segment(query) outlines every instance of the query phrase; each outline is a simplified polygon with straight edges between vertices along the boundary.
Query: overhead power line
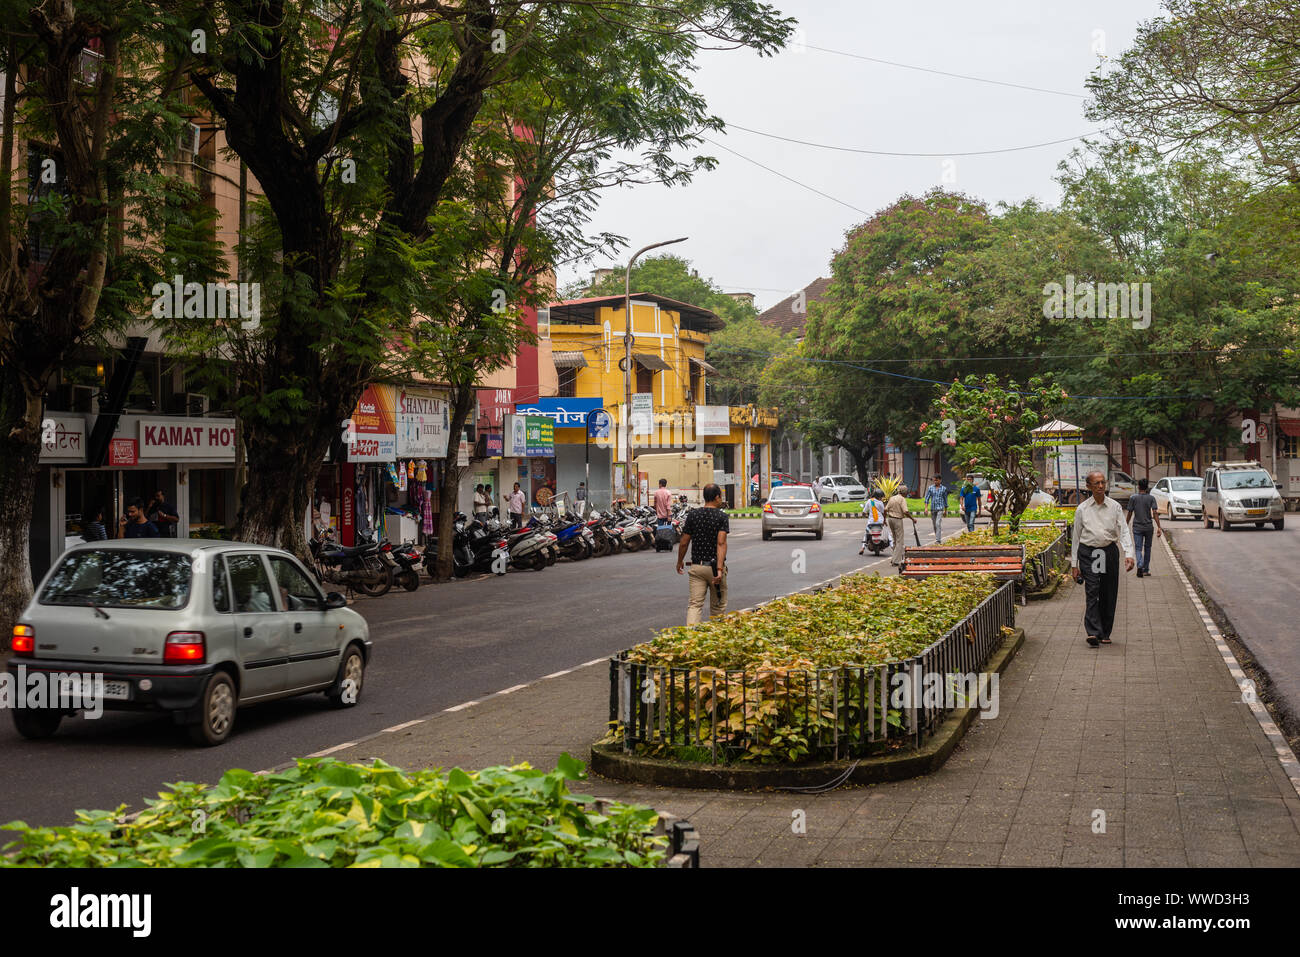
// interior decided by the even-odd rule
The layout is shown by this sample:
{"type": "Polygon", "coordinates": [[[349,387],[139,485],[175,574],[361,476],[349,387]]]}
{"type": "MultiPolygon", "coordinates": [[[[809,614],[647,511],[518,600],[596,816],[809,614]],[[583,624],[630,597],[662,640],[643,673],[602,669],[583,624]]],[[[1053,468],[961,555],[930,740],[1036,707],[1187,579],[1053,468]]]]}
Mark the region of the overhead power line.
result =
{"type": "Polygon", "coordinates": [[[857,154],[896,157],[942,158],[990,155],[1011,153],[1047,147],[1076,141],[1105,131],[1097,130],[1075,136],[1049,141],[1021,146],[985,150],[967,151],[925,152],[892,151],[847,147],[813,142],[760,131],[729,122],[727,128],[739,130],[763,137],[816,148],[857,154]]]}
{"type": "Polygon", "coordinates": [[[868,216],[873,215],[868,211],[842,200],[759,162],[707,137],[702,137],[705,141],[773,174],[785,180],[848,208],[868,216]]]}
{"type": "Polygon", "coordinates": [[[1062,91],[982,77],[951,72],[831,49],[806,44],[808,49],[884,65],[953,78],[1066,97],[1082,100],[1087,99],[1086,95],[1062,91]]]}

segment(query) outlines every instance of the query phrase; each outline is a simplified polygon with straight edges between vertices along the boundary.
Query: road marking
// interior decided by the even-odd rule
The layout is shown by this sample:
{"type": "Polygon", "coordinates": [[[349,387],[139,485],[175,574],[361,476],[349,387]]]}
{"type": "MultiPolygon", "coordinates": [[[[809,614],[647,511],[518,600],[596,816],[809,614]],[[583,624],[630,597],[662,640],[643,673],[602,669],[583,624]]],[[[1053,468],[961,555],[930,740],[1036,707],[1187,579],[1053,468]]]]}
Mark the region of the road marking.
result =
{"type": "Polygon", "coordinates": [[[444,709],[444,713],[451,712],[458,712],[479,703],[479,700],[472,700],[467,702],[444,709]]]}
{"type": "MultiPolygon", "coordinates": [[[[1165,551],[1226,665],[1231,676],[1239,683],[1246,680],[1246,676],[1230,647],[1197,594],[1167,538],[1163,542],[1165,551]]],[[[1279,761],[1298,796],[1300,796],[1300,762],[1290,748],[1286,740],[1269,714],[1264,704],[1256,696],[1253,700],[1245,701],[1274,749],[1279,761]]]]}
{"type": "Polygon", "coordinates": [[[394,733],[422,723],[427,719],[419,718],[396,725],[388,728],[382,729],[382,733],[394,733]]]}
{"type": "Polygon", "coordinates": [[[506,695],[510,694],[514,692],[528,687],[528,684],[518,684],[502,690],[496,693],[497,696],[506,695]]]}
{"type": "Polygon", "coordinates": [[[330,747],[307,755],[308,758],[323,757],[335,752],[356,746],[358,742],[352,741],[330,747]]]}
{"type": "Polygon", "coordinates": [[[570,674],[575,669],[567,669],[555,672],[545,676],[538,680],[546,680],[570,674]]]}

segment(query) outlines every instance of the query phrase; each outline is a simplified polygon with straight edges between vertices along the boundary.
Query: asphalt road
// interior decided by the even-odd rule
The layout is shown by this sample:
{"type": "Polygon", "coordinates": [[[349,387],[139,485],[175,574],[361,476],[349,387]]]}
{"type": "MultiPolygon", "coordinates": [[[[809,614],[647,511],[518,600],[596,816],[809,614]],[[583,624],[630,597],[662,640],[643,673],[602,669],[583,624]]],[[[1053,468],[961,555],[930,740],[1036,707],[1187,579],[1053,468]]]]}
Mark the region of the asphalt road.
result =
{"type": "Polygon", "coordinates": [[[1289,513],[1285,530],[1278,531],[1270,524],[1261,530],[1249,525],[1224,532],[1217,527],[1206,530],[1200,522],[1161,520],[1183,559],[1232,624],[1235,631],[1262,668],[1267,671],[1291,715],[1300,716],[1300,586],[1297,571],[1300,566],[1300,514],[1289,513]]]}
{"type": "MultiPolygon", "coordinates": [[[[99,720],[66,719],[55,737],[37,743],[20,738],[9,719],[0,720],[0,823],[20,819],[32,824],[70,823],[75,808],[139,807],[171,781],[215,781],[228,768],[265,769],[470,700],[474,700],[616,652],[648,638],[654,629],[684,622],[687,581],[674,573],[673,554],[644,551],[575,563],[561,562],[544,570],[437,585],[425,581],[416,593],[395,592],[378,599],[359,598],[354,607],[367,618],[375,646],[359,705],[345,711],[332,710],[321,694],[285,700],[239,711],[232,738],[218,748],[196,748],[169,717],[106,712],[99,720]]],[[[738,610],[866,565],[891,574],[888,557],[857,556],[862,520],[827,520],[824,540],[792,535],[761,542],[757,520],[733,520],[729,560],[729,607],[738,610]]],[[[923,544],[933,538],[926,519],[918,523],[923,544]]],[[[959,531],[956,518],[944,524],[947,537],[959,531]]]]}

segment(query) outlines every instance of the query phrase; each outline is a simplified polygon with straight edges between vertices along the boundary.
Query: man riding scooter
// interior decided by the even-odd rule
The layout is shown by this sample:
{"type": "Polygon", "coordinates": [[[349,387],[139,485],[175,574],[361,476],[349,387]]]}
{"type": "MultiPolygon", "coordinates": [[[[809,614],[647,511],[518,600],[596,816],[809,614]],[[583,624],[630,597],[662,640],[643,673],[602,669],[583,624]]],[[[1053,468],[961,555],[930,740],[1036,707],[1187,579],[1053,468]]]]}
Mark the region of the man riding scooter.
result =
{"type": "Polygon", "coordinates": [[[879,488],[873,488],[868,499],[863,503],[863,511],[867,517],[867,523],[859,553],[861,556],[869,547],[873,554],[880,554],[887,548],[892,548],[892,536],[884,519],[885,506],[879,488]]]}

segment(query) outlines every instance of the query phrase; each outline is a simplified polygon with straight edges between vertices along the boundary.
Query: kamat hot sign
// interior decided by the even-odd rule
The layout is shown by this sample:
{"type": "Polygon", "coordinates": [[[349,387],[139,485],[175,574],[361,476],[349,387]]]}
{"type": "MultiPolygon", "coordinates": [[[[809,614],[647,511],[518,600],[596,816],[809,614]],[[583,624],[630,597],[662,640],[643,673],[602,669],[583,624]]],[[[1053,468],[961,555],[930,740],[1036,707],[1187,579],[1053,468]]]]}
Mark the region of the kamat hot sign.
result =
{"type": "Polygon", "coordinates": [[[367,387],[358,400],[352,415],[352,439],[348,445],[347,462],[391,462],[397,459],[397,443],[395,410],[396,390],[392,385],[372,384],[367,387]]]}
{"type": "Polygon", "coordinates": [[[235,462],[237,434],[236,425],[234,419],[201,419],[173,417],[169,418],[142,418],[138,420],[138,448],[140,461],[166,461],[189,460],[211,462],[235,462]]]}

